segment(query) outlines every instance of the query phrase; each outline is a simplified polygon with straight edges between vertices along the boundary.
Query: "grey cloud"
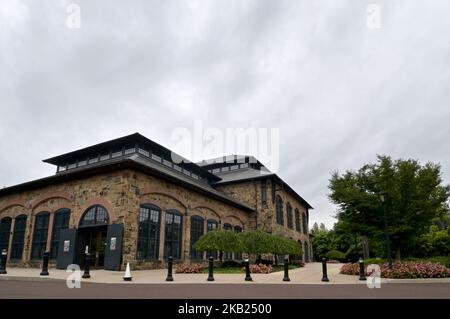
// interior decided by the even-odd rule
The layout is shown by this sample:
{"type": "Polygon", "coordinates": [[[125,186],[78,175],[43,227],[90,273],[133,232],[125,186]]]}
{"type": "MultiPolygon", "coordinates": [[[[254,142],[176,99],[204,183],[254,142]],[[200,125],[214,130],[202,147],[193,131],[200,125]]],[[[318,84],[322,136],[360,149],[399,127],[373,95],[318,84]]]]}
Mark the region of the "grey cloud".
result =
{"type": "Polygon", "coordinates": [[[374,161],[378,153],[442,163],[447,184],[450,179],[450,156],[446,142],[450,133],[450,88],[449,43],[450,21],[446,14],[450,8],[448,1],[346,1],[342,0],[296,1],[205,0],[201,1],[80,1],[82,24],[80,29],[68,29],[65,25],[67,1],[30,1],[7,2],[0,7],[0,135],[0,185],[11,185],[54,173],[52,167],[39,161],[44,158],[137,131],[170,148],[174,145],[170,135],[175,127],[192,128],[194,120],[201,119],[205,127],[279,127],[281,136],[279,175],[315,207],[310,219],[332,226],[335,207],[327,199],[329,176],[333,170],[356,169],[366,162],[374,161]],[[382,29],[373,30],[366,28],[366,8],[369,3],[379,3],[382,9],[382,29]]]}

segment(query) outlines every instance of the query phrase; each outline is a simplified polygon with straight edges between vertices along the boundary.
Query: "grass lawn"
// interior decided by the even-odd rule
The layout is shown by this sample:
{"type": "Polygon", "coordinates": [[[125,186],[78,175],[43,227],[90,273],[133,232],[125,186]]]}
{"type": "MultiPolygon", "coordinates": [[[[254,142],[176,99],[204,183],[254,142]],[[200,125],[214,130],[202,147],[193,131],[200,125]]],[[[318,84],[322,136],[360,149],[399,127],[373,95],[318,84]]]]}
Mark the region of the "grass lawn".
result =
{"type": "MultiPolygon", "coordinates": [[[[221,274],[228,274],[245,273],[245,272],[244,268],[236,267],[215,267],[214,269],[214,273],[221,274]]],[[[277,266],[273,266],[273,272],[284,271],[284,267],[283,265],[279,265],[277,266]]],[[[294,269],[299,267],[295,265],[289,265],[289,269],[294,269]]],[[[202,270],[202,273],[208,273],[208,269],[207,267],[202,270]]]]}

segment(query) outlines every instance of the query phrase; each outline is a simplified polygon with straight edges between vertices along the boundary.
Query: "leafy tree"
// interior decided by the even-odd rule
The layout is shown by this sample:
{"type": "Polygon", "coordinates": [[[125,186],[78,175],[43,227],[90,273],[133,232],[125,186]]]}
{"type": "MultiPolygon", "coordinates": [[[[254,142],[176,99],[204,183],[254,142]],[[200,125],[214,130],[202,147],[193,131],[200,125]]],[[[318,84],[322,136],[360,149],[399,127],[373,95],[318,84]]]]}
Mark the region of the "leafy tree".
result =
{"type": "Polygon", "coordinates": [[[316,221],[313,225],[312,230],[311,228],[311,233],[315,234],[316,233],[319,231],[319,227],[316,221]]]}
{"type": "Polygon", "coordinates": [[[376,164],[366,164],[357,171],[347,171],[341,175],[337,172],[332,174],[329,186],[331,192],[329,196],[330,200],[338,206],[337,219],[345,225],[346,232],[355,234],[360,236],[365,235],[373,240],[384,241],[384,227],[383,208],[377,196],[379,192],[386,192],[388,215],[389,232],[392,245],[399,259],[401,251],[407,254],[414,253],[418,238],[428,230],[433,218],[441,216],[449,211],[448,202],[450,194],[450,186],[442,185],[441,168],[438,164],[428,163],[422,166],[418,161],[410,159],[393,161],[389,156],[378,156],[376,164]]]}
{"type": "Polygon", "coordinates": [[[227,230],[213,230],[201,236],[198,241],[194,244],[193,248],[198,251],[210,251],[233,252],[239,252],[241,249],[241,244],[239,238],[235,232],[227,230]]]}

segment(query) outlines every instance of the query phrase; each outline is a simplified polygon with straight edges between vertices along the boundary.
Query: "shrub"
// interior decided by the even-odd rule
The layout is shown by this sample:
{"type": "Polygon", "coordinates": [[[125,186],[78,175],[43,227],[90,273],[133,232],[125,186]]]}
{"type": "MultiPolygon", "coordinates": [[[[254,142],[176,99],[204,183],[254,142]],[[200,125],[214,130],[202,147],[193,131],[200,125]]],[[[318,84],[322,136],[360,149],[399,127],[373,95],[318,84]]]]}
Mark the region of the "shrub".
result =
{"type": "MultiPolygon", "coordinates": [[[[387,263],[380,264],[382,278],[410,279],[421,278],[443,278],[450,277],[450,269],[442,265],[437,263],[426,262],[397,262],[393,264],[393,268],[389,269],[387,263]]],[[[358,275],[359,273],[359,263],[354,263],[352,264],[346,264],[342,266],[340,272],[341,274],[358,275]]],[[[366,268],[366,275],[370,275],[367,272],[367,265],[366,268]]]]}
{"type": "Polygon", "coordinates": [[[205,266],[201,264],[183,264],[177,266],[176,273],[201,273],[205,266]]]}
{"type": "Polygon", "coordinates": [[[450,255],[448,256],[438,256],[427,258],[405,258],[406,261],[412,261],[416,262],[425,261],[429,262],[442,264],[448,268],[450,268],[450,255]]]}
{"type": "Polygon", "coordinates": [[[222,267],[241,267],[243,266],[243,262],[240,262],[232,260],[227,260],[222,263],[222,267]]]}
{"type": "Polygon", "coordinates": [[[331,260],[345,261],[346,257],[347,256],[343,253],[337,250],[332,250],[326,253],[326,257],[331,260]]]}
{"type": "Polygon", "coordinates": [[[386,260],[381,258],[368,258],[370,259],[365,259],[364,261],[365,265],[374,264],[382,264],[386,262],[386,260]]]}
{"type": "Polygon", "coordinates": [[[268,274],[272,272],[273,270],[272,266],[270,265],[265,265],[261,263],[259,264],[254,264],[250,265],[250,272],[253,273],[257,273],[268,274]]]}

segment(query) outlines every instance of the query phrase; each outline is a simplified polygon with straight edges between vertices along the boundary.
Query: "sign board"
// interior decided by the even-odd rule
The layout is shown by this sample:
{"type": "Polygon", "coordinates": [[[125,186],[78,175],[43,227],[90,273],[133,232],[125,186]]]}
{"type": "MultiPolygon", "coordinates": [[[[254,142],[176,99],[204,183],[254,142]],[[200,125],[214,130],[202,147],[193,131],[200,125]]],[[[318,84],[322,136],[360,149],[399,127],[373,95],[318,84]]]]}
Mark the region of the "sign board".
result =
{"type": "Polygon", "coordinates": [[[117,238],[115,237],[111,237],[110,248],[111,251],[114,251],[116,248],[116,242],[117,238]]]}
{"type": "Polygon", "coordinates": [[[64,252],[69,252],[70,248],[70,240],[64,240],[64,244],[63,249],[64,252]]]}

